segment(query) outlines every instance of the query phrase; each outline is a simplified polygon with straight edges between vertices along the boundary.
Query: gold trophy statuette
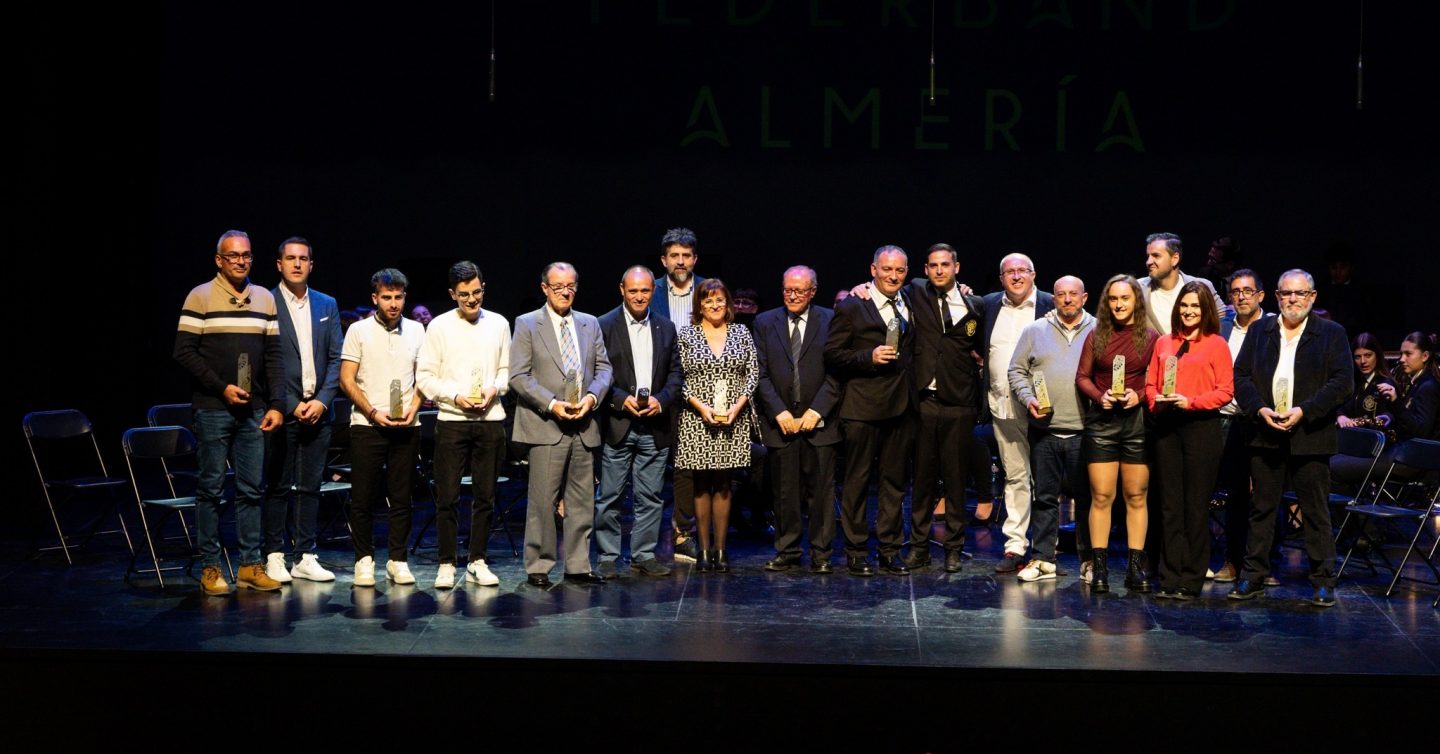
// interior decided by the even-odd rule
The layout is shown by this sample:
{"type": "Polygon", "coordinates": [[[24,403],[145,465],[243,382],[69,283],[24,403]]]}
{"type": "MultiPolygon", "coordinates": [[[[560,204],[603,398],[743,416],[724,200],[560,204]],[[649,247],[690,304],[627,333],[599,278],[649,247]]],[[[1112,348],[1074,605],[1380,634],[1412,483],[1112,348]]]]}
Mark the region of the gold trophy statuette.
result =
{"type": "Polygon", "coordinates": [[[885,343],[886,346],[896,350],[898,352],[901,337],[900,322],[900,317],[897,315],[888,321],[885,343]]]}
{"type": "Polygon", "coordinates": [[[715,384],[713,396],[712,409],[712,415],[718,421],[726,421],[728,414],[729,406],[728,385],[728,381],[724,379],[718,379],[715,384]]]}
{"type": "Polygon", "coordinates": [[[391,420],[398,421],[404,416],[405,412],[403,397],[402,384],[400,379],[393,379],[390,384],[390,407],[389,416],[391,420]]]}
{"type": "Polygon", "coordinates": [[[242,391],[249,392],[252,390],[252,369],[248,353],[240,353],[237,359],[237,373],[236,384],[242,391]]]}
{"type": "Polygon", "coordinates": [[[482,379],[482,370],[480,366],[476,366],[472,371],[471,384],[468,399],[472,402],[478,404],[482,402],[484,398],[484,387],[482,379]]]}
{"type": "Polygon", "coordinates": [[[580,399],[580,377],[578,369],[573,369],[566,378],[564,386],[565,396],[565,400],[573,406],[578,406],[580,399]]]}
{"type": "Polygon", "coordinates": [[[1035,370],[1032,376],[1035,398],[1039,405],[1038,412],[1041,416],[1048,416],[1053,413],[1053,409],[1049,395],[1047,382],[1043,372],[1039,370],[1035,370]]]}
{"type": "Polygon", "coordinates": [[[1290,405],[1290,391],[1289,380],[1286,378],[1281,378],[1276,381],[1275,388],[1275,413],[1282,414],[1288,412],[1290,405]]]}
{"type": "Polygon", "coordinates": [[[1172,396],[1175,392],[1178,363],[1177,357],[1172,355],[1165,359],[1163,378],[1162,393],[1165,396],[1172,396]]]}
{"type": "Polygon", "coordinates": [[[1125,392],[1125,372],[1126,362],[1124,354],[1119,354],[1114,357],[1112,365],[1112,382],[1110,390],[1110,395],[1115,399],[1119,400],[1124,398],[1125,392]]]}

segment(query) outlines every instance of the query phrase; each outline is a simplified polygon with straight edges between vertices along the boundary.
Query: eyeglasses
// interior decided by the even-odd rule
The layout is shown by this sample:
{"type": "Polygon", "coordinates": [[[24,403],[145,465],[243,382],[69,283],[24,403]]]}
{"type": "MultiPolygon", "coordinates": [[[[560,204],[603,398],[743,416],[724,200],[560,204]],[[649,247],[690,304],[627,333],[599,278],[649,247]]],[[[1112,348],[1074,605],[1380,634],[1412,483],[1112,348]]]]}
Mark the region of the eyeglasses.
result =
{"type": "Polygon", "coordinates": [[[1277,298],[1288,299],[1294,298],[1299,299],[1307,298],[1316,292],[1312,290],[1276,290],[1277,298]]]}
{"type": "Polygon", "coordinates": [[[234,264],[239,262],[252,260],[253,254],[249,252],[239,253],[232,252],[228,253],[222,253],[217,255],[228,263],[234,264]]]}
{"type": "Polygon", "coordinates": [[[1259,292],[1256,288],[1248,288],[1230,289],[1229,292],[1232,298],[1248,299],[1253,297],[1259,292]]]}
{"type": "Polygon", "coordinates": [[[807,288],[799,289],[786,288],[782,290],[782,293],[785,298],[801,298],[814,293],[816,289],[812,286],[807,288]]]}
{"type": "Polygon", "coordinates": [[[573,283],[558,285],[547,284],[544,286],[549,290],[558,293],[574,293],[577,289],[577,284],[573,283]]]}
{"type": "Polygon", "coordinates": [[[472,292],[468,291],[452,291],[457,299],[463,301],[472,299],[478,299],[482,297],[485,291],[485,286],[482,284],[479,289],[472,292]]]}
{"type": "Polygon", "coordinates": [[[1027,268],[1015,268],[1002,271],[1002,276],[1022,276],[1034,273],[1033,269],[1027,268]]]}

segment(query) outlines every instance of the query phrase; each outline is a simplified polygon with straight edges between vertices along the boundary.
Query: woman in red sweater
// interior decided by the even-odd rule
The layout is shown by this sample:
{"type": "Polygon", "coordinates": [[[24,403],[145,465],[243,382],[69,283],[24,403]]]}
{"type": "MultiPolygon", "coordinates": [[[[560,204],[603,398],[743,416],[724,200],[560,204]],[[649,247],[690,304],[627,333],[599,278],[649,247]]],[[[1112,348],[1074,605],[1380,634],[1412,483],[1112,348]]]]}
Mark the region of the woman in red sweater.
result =
{"type": "Polygon", "coordinates": [[[1159,338],[1150,363],[1145,392],[1155,419],[1155,450],[1157,466],[1165,476],[1160,486],[1163,538],[1160,568],[1160,598],[1191,600],[1198,598],[1210,557],[1209,501],[1215,486],[1223,446],[1219,410],[1233,398],[1234,388],[1232,363],[1227,341],[1218,335],[1220,323],[1213,296],[1201,282],[1193,281],[1182,286],[1172,313],[1171,335],[1159,338]],[[1176,358],[1172,385],[1167,377],[1167,364],[1172,357],[1176,358]]]}
{"type": "Polygon", "coordinates": [[[1137,280],[1126,274],[1112,277],[1102,289],[1096,326],[1087,334],[1076,376],[1077,387],[1090,401],[1086,411],[1082,455],[1087,461],[1092,500],[1089,520],[1093,559],[1091,589],[1097,593],[1108,592],[1108,544],[1111,527],[1111,507],[1117,493],[1117,475],[1122,481],[1126,507],[1127,538],[1130,549],[1125,586],[1140,593],[1151,590],[1145,576],[1148,565],[1144,545],[1148,525],[1147,500],[1149,477],[1145,447],[1144,387],[1146,370],[1158,335],[1149,326],[1145,300],[1137,280]],[[1122,382],[1115,386],[1113,376],[1117,357],[1124,357],[1122,382]]]}

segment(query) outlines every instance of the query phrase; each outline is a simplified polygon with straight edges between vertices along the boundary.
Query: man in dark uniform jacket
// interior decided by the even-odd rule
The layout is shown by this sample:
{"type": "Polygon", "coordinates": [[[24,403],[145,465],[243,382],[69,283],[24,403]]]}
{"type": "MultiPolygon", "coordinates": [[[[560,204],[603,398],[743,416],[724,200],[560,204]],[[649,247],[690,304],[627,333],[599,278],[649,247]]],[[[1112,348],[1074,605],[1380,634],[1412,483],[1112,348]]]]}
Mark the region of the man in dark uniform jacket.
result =
{"type": "Polygon", "coordinates": [[[782,278],[784,306],[761,313],[753,324],[760,374],[755,397],[762,441],[771,450],[770,459],[774,495],[776,556],[764,565],[767,571],[785,571],[800,564],[801,508],[809,510],[808,535],[813,573],[831,573],[831,550],[835,533],[834,474],[836,447],[841,438],[838,410],[840,395],[839,381],[825,369],[825,348],[834,311],[811,304],[819,284],[813,268],[797,266],[787,269],[782,278]]]}
{"type": "Polygon", "coordinates": [[[825,364],[845,385],[839,413],[844,422],[847,462],[842,503],[842,527],[846,541],[848,572],[855,576],[872,576],[875,572],[868,559],[868,532],[865,513],[871,469],[879,462],[879,485],[876,527],[881,568],[896,576],[910,573],[899,553],[902,543],[901,506],[906,484],[906,470],[913,432],[911,410],[917,401],[910,372],[915,327],[910,323],[911,305],[903,291],[908,270],[907,254],[899,247],[886,245],[875,251],[871,267],[873,292],[868,301],[854,295],[838,304],[825,347],[825,364]],[[891,329],[896,331],[890,338],[897,346],[886,345],[891,329]]]}

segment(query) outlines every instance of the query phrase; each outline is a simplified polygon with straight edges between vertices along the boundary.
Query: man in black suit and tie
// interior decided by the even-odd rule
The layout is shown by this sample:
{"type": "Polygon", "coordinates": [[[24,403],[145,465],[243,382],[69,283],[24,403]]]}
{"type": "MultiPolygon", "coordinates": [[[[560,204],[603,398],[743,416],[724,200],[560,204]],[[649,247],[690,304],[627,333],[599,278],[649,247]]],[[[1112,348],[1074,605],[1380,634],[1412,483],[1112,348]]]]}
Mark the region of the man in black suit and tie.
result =
{"type": "Polygon", "coordinates": [[[1236,399],[1242,416],[1249,419],[1255,428],[1250,444],[1250,469],[1254,487],[1245,560],[1238,584],[1228,596],[1235,601],[1264,596],[1264,578],[1270,574],[1269,554],[1275,529],[1273,520],[1287,481],[1296,493],[1302,516],[1313,593],[1310,604],[1323,607],[1334,606],[1334,546],[1328,505],[1330,482],[1329,458],[1337,451],[1337,412],[1353,391],[1353,373],[1347,334],[1341,325],[1310,314],[1317,295],[1312,275],[1294,268],[1281,275],[1276,290],[1281,316],[1261,319],[1250,326],[1234,363],[1236,399]]]}
{"type": "Polygon", "coordinates": [[[768,571],[786,571],[801,563],[801,510],[809,508],[808,536],[812,571],[818,574],[832,573],[831,554],[835,532],[834,475],[836,448],[841,439],[838,410],[840,394],[839,381],[825,369],[825,348],[834,311],[811,304],[819,286],[815,270],[805,266],[787,268],[782,278],[784,306],[761,313],[753,323],[760,372],[756,398],[762,442],[770,449],[771,476],[774,495],[776,556],[764,565],[768,571]]]}
{"type": "Polygon", "coordinates": [[[846,541],[848,572],[855,576],[872,576],[875,572],[868,559],[868,532],[865,515],[870,475],[877,461],[880,468],[876,527],[881,568],[896,576],[910,573],[899,554],[902,544],[902,506],[912,435],[911,409],[917,401],[910,371],[915,328],[910,323],[911,303],[902,291],[907,279],[907,255],[899,246],[887,245],[876,250],[871,265],[873,291],[869,301],[853,295],[840,303],[835,311],[825,349],[825,364],[845,384],[839,413],[847,448],[847,464],[842,501],[842,526],[846,541]]]}
{"type": "Polygon", "coordinates": [[[940,242],[928,249],[924,280],[912,281],[906,291],[915,307],[912,319],[916,334],[913,367],[915,385],[919,390],[918,421],[910,529],[911,550],[905,564],[912,569],[930,566],[929,540],[933,513],[937,498],[937,482],[943,481],[947,497],[944,571],[953,573],[961,571],[966,521],[963,499],[967,465],[980,403],[984,398],[983,380],[974,355],[981,347],[980,323],[986,318],[984,304],[978,296],[962,294],[955,281],[959,270],[958,256],[952,246],[940,242]]]}
{"type": "Polygon", "coordinates": [[[662,493],[667,456],[673,441],[671,418],[673,405],[682,387],[674,323],[650,306],[656,283],[653,273],[642,265],[626,270],[619,285],[623,303],[598,319],[614,376],[607,396],[602,401],[602,437],[600,484],[595,510],[595,540],[599,557],[598,574],[608,579],[619,575],[617,564],[622,548],[620,513],[627,480],[633,489],[634,523],[631,530],[631,568],[644,575],[659,578],[671,572],[655,558],[655,552],[663,511],[662,493]]]}
{"type": "Polygon", "coordinates": [[[267,464],[268,496],[264,504],[264,550],[267,554],[266,574],[282,584],[296,578],[318,581],[334,581],[335,575],[320,564],[316,555],[316,533],[319,498],[331,436],[329,409],[338,391],[342,336],[336,299],[307,286],[313,266],[313,248],[307,240],[297,236],[286,239],[279,247],[276,264],[283,280],[274,290],[284,369],[285,424],[282,430],[271,435],[267,464]],[[293,523],[293,567],[286,571],[284,549],[289,497],[292,491],[295,497],[293,523]]]}

